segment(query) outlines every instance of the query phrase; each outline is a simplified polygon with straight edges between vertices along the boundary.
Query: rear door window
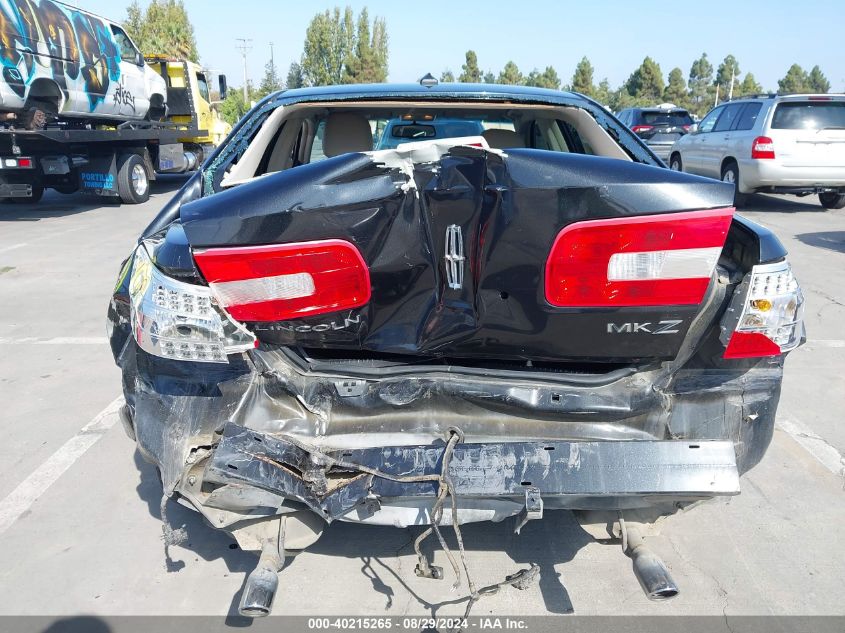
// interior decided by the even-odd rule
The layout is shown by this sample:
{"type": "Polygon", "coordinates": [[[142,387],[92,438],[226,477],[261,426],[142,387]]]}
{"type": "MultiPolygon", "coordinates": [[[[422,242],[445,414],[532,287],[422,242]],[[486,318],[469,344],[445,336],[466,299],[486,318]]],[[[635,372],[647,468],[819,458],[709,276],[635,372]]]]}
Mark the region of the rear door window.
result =
{"type": "Polygon", "coordinates": [[[716,123],[713,129],[714,132],[722,132],[731,130],[744,104],[730,104],[725,107],[723,112],[716,123]]]}
{"type": "Polygon", "coordinates": [[[845,129],[845,101],[807,101],[805,102],[782,102],[777,105],[772,120],[771,129],[845,129]]]}
{"type": "Polygon", "coordinates": [[[761,110],[762,104],[760,103],[747,103],[746,106],[739,116],[735,129],[739,131],[750,130],[754,127],[758,116],[761,110]]]}

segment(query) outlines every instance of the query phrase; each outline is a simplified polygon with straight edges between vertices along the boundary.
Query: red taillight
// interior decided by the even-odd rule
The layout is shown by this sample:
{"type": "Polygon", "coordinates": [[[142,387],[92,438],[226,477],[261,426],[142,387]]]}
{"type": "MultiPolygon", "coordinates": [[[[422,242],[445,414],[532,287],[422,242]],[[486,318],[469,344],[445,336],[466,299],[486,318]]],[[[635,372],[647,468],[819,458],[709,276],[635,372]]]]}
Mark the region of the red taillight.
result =
{"type": "Polygon", "coordinates": [[[554,241],[545,269],[545,297],[551,305],[561,307],[608,307],[699,304],[703,298],[732,220],[734,208],[576,222],[564,228],[554,241]]]}
{"type": "Polygon", "coordinates": [[[735,331],[731,336],[723,356],[724,358],[729,359],[749,358],[756,357],[777,356],[782,353],[781,347],[764,334],[755,332],[745,332],[735,331]]]}
{"type": "Polygon", "coordinates": [[[358,307],[367,304],[371,295],[369,270],[358,249],[350,242],[335,239],[329,240],[262,246],[216,248],[194,251],[195,258],[213,293],[233,318],[243,321],[271,321],[286,320],[358,307]]]}
{"type": "Polygon", "coordinates": [[[685,131],[689,131],[689,130],[691,126],[689,125],[683,125],[682,127],[685,131]]]}
{"type": "Polygon", "coordinates": [[[18,159],[18,167],[23,168],[31,168],[32,166],[32,160],[28,158],[22,158],[18,159]]]}
{"type": "Polygon", "coordinates": [[[807,99],[810,101],[830,101],[834,100],[831,97],[827,96],[811,96],[807,99]]]}
{"type": "Polygon", "coordinates": [[[754,139],[752,146],[751,157],[753,159],[775,159],[775,154],[773,140],[768,137],[761,136],[754,139]]]}
{"type": "Polygon", "coordinates": [[[653,129],[653,126],[649,125],[636,125],[631,128],[631,130],[635,133],[646,131],[653,129]]]}

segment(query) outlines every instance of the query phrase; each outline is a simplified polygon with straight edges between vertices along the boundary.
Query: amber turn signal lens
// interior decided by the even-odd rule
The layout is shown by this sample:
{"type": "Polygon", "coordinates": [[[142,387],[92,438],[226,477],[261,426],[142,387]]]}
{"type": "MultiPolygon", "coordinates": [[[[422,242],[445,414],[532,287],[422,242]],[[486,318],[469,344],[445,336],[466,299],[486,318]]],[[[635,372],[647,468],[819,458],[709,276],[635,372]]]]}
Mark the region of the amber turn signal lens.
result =
{"type": "Polygon", "coordinates": [[[772,309],[773,305],[771,301],[767,299],[753,299],[750,303],[751,307],[759,311],[763,312],[767,312],[772,309]]]}

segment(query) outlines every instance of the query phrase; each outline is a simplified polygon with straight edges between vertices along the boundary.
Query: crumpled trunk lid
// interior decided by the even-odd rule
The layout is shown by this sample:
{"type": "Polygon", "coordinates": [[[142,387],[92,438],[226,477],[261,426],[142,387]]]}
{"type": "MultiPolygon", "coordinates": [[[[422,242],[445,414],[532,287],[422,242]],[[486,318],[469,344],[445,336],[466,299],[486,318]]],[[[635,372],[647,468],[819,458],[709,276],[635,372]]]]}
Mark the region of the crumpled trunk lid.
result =
{"type": "Polygon", "coordinates": [[[551,248],[561,229],[580,221],[731,207],[732,187],[708,179],[620,160],[536,150],[509,150],[506,154],[469,147],[456,147],[436,161],[413,164],[399,160],[396,152],[349,154],[274,174],[183,206],[180,218],[193,249],[342,239],[356,245],[368,267],[373,294],[367,305],[343,311],[284,321],[247,324],[263,343],[297,347],[329,355],[409,359],[501,359],[538,362],[581,361],[619,362],[674,358],[700,305],[671,305],[600,308],[551,306],[544,292],[544,275],[551,248]]]}

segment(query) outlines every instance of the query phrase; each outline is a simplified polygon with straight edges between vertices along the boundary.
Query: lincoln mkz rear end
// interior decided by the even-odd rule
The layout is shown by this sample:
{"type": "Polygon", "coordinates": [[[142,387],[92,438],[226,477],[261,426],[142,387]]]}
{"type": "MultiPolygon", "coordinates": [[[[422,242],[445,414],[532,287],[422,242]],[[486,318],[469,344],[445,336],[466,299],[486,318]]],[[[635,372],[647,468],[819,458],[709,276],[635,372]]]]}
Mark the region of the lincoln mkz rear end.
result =
{"type": "MultiPolygon", "coordinates": [[[[512,520],[516,529],[552,510],[573,510],[584,528],[599,539],[623,538],[643,588],[656,600],[678,593],[668,572],[642,541],[659,519],[706,499],[739,494],[739,476],[760,461],[771,439],[786,353],[803,342],[802,295],[779,242],[770,232],[734,214],[732,185],[665,169],[643,143],[601,107],[578,95],[536,89],[448,84],[434,87],[387,86],[307,89],[279,93],[258,105],[146,230],[122,268],[108,312],[112,349],[123,374],[125,426],[144,457],[159,468],[165,495],[200,512],[213,527],[232,533],[244,549],[261,551],[259,566],[247,579],[240,610],[249,616],[268,613],[285,555],[309,547],[331,521],[457,529],[465,522],[512,520]],[[438,117],[476,121],[481,136],[413,142],[373,152],[386,121],[436,121],[438,117]]],[[[423,548],[417,574],[439,577],[423,548]]]]}

